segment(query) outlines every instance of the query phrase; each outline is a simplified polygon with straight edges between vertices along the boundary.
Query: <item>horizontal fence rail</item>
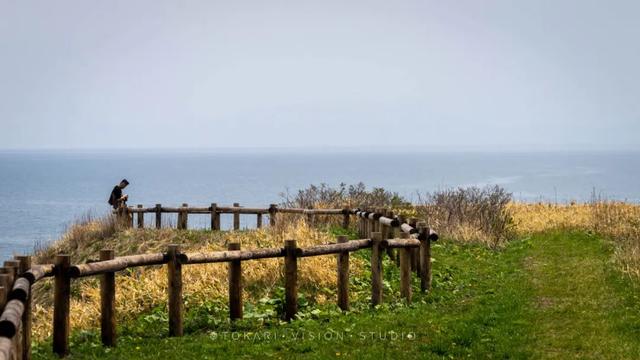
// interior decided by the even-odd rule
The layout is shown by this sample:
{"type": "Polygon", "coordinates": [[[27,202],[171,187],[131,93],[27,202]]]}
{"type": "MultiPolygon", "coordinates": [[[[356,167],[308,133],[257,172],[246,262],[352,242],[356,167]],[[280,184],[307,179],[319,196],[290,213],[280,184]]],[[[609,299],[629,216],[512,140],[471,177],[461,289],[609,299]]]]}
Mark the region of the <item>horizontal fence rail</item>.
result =
{"type": "MultiPolygon", "coordinates": [[[[69,354],[70,285],[73,279],[91,276],[100,276],[101,312],[101,337],[104,346],[116,346],[115,273],[132,267],[162,265],[167,265],[169,329],[169,336],[183,336],[182,266],[186,265],[227,262],[229,274],[229,315],[231,320],[241,319],[243,315],[242,282],[242,262],[270,258],[284,258],[285,290],[284,317],[288,321],[295,318],[297,311],[297,266],[299,258],[330,255],[337,255],[337,305],[344,311],[349,311],[349,253],[371,248],[371,306],[382,303],[383,284],[382,258],[385,251],[400,267],[400,294],[407,302],[411,301],[411,274],[414,270],[420,279],[420,290],[425,293],[431,289],[431,242],[438,240],[438,234],[417,219],[406,220],[383,208],[370,211],[358,209],[300,209],[282,208],[272,205],[268,209],[232,207],[219,207],[215,204],[207,208],[187,207],[176,208],[158,206],[147,208],[141,207],[119,209],[119,215],[126,216],[133,214],[156,213],[157,220],[162,212],[195,213],[212,213],[212,225],[219,224],[218,214],[255,214],[261,223],[261,214],[270,214],[270,225],[274,227],[277,213],[312,215],[343,215],[343,227],[349,227],[351,215],[358,217],[357,229],[361,239],[350,240],[340,235],[334,243],[298,248],[295,240],[286,240],[282,248],[266,248],[242,250],[239,243],[230,243],[227,251],[201,252],[181,252],[180,245],[169,245],[165,253],[131,255],[116,257],[113,250],[105,249],[100,252],[100,261],[71,265],[69,255],[57,254],[54,264],[31,264],[30,256],[19,256],[14,260],[6,261],[0,271],[0,360],[31,359],[31,292],[33,284],[47,277],[54,277],[53,351],[61,357],[69,354]],[[400,252],[394,255],[394,249],[400,252]]],[[[186,228],[186,215],[178,220],[179,227],[186,228]]]]}
{"type": "Polygon", "coordinates": [[[253,208],[241,207],[237,202],[231,206],[218,206],[218,204],[214,203],[207,207],[192,207],[185,203],[180,207],[166,207],[161,204],[157,204],[153,207],[145,207],[141,204],[134,207],[128,206],[124,206],[114,211],[121,219],[123,223],[131,227],[136,223],[138,228],[145,228],[145,214],[154,214],[155,218],[155,228],[162,228],[163,214],[178,214],[176,226],[179,230],[188,228],[188,218],[189,214],[211,215],[210,228],[213,230],[220,230],[220,215],[227,214],[233,215],[233,230],[240,230],[240,215],[256,215],[256,228],[262,228],[263,224],[263,215],[268,215],[270,219],[270,226],[274,226],[276,222],[276,217],[278,213],[283,214],[294,214],[305,215],[310,223],[314,222],[315,216],[343,215],[343,225],[345,228],[349,226],[349,218],[354,210],[348,209],[315,209],[293,208],[280,208],[276,204],[272,204],[267,208],[253,208]],[[134,215],[138,219],[134,223],[134,215]]]}

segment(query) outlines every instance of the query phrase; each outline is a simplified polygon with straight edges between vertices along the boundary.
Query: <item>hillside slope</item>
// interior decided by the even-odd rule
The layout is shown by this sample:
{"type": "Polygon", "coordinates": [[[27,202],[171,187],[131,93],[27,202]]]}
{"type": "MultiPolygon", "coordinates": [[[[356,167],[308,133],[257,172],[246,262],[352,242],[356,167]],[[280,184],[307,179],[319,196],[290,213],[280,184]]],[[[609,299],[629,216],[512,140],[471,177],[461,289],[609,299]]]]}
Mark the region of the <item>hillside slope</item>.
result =
{"type": "MultiPolygon", "coordinates": [[[[176,359],[232,357],[243,358],[394,358],[582,358],[632,359],[640,357],[640,306],[639,289],[619,273],[612,261],[612,249],[600,238],[584,232],[553,231],[513,241],[501,250],[490,250],[482,246],[444,241],[434,247],[434,290],[428,295],[416,294],[413,304],[408,306],[397,299],[397,269],[389,263],[385,268],[385,305],[377,309],[368,309],[365,301],[357,302],[352,313],[341,314],[331,305],[310,305],[302,310],[302,318],[290,324],[258,321],[267,308],[249,309],[249,318],[232,325],[225,321],[202,323],[195,320],[206,316],[206,311],[191,316],[188,335],[182,338],[166,338],[158,331],[164,331],[165,321],[159,313],[137,319],[132,325],[123,327],[117,349],[104,349],[99,344],[99,335],[95,332],[75,333],[71,358],[144,359],[176,359]]],[[[367,272],[352,279],[352,291],[367,294],[367,272]]],[[[47,343],[37,346],[34,359],[54,358],[47,343]]],[[[221,309],[209,308],[214,313],[221,309]]]]}

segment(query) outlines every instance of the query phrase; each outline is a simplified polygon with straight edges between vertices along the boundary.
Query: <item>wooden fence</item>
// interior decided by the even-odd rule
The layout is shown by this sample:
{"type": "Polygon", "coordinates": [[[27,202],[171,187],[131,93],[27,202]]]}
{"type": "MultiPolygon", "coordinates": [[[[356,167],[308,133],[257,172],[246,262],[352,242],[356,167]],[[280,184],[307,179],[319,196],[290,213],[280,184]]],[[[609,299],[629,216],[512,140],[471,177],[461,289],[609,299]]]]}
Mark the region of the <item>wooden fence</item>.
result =
{"type": "Polygon", "coordinates": [[[188,225],[188,218],[189,214],[210,215],[210,230],[221,230],[220,216],[223,214],[229,214],[233,215],[233,230],[240,230],[240,215],[256,215],[256,228],[262,228],[263,224],[263,215],[268,215],[271,227],[274,225],[278,214],[295,214],[304,215],[310,223],[314,223],[316,216],[329,215],[343,215],[343,225],[345,228],[349,226],[349,220],[352,210],[350,209],[314,209],[292,208],[280,208],[276,204],[272,204],[267,208],[249,208],[241,207],[239,203],[234,203],[231,207],[223,206],[213,203],[208,207],[190,207],[186,203],[179,207],[164,207],[160,204],[157,204],[153,207],[144,207],[142,204],[135,207],[124,207],[116,211],[126,222],[131,227],[145,228],[145,214],[149,214],[155,216],[155,227],[159,230],[162,226],[163,218],[163,214],[177,214],[176,229],[187,229],[188,225]]]}
{"type": "MultiPolygon", "coordinates": [[[[229,314],[231,321],[243,317],[242,280],[242,268],[245,261],[269,258],[284,258],[285,289],[284,316],[287,321],[293,319],[297,311],[297,271],[299,258],[337,254],[337,304],[344,311],[349,311],[349,253],[363,249],[371,249],[371,306],[379,305],[383,299],[383,283],[382,260],[384,253],[393,256],[393,249],[399,249],[397,260],[400,267],[401,296],[411,302],[411,275],[414,270],[421,281],[421,291],[426,292],[431,288],[431,264],[430,260],[431,242],[437,240],[438,235],[424,224],[413,219],[408,222],[386,210],[371,211],[344,209],[316,210],[300,209],[283,209],[273,205],[266,209],[252,209],[235,207],[218,207],[213,204],[208,208],[165,208],[161,207],[126,209],[139,215],[153,211],[159,219],[163,212],[177,212],[184,214],[178,224],[181,229],[186,228],[188,213],[211,213],[213,229],[219,229],[219,214],[230,213],[234,215],[234,228],[238,228],[235,218],[241,214],[253,214],[258,216],[258,227],[262,214],[270,214],[270,225],[275,225],[277,213],[316,215],[343,215],[343,226],[348,227],[351,215],[358,219],[357,227],[361,240],[350,240],[340,235],[335,243],[299,248],[295,240],[287,240],[282,248],[269,248],[242,250],[239,243],[229,243],[227,251],[206,252],[182,252],[179,245],[168,245],[167,252],[116,257],[113,250],[105,249],[100,252],[100,261],[73,265],[68,254],[57,254],[54,264],[32,265],[30,256],[21,256],[6,262],[0,273],[0,360],[31,359],[31,290],[34,283],[46,277],[54,277],[53,351],[62,358],[69,353],[70,313],[70,287],[73,279],[90,276],[100,276],[101,312],[101,338],[104,346],[116,346],[115,272],[138,266],[167,265],[169,336],[183,336],[182,267],[187,265],[224,262],[228,263],[229,299],[229,314]]],[[[138,217],[139,225],[144,228],[144,218],[138,217]]]]}

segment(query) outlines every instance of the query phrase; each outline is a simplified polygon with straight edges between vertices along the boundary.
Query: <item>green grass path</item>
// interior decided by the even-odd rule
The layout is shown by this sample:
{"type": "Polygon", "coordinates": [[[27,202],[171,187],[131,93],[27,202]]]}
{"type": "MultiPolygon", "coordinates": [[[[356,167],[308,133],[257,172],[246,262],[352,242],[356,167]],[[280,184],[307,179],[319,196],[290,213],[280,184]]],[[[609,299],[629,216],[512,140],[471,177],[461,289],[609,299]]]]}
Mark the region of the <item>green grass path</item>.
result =
{"type": "Polygon", "coordinates": [[[640,358],[640,308],[638,304],[638,289],[633,287],[621,277],[610,262],[610,250],[596,237],[585,234],[569,234],[560,232],[544,236],[537,236],[531,241],[532,246],[524,261],[529,280],[534,290],[531,321],[532,325],[531,349],[538,358],[563,358],[572,357],[585,358],[636,359],[640,358]]]}
{"type": "MultiPolygon", "coordinates": [[[[471,358],[514,359],[549,358],[640,359],[640,291],[616,271],[610,260],[610,249],[597,237],[581,233],[555,232],[513,242],[506,249],[495,251],[474,245],[461,245],[445,241],[434,246],[434,289],[430,295],[415,294],[413,305],[406,306],[398,298],[397,269],[389,263],[385,263],[385,306],[372,310],[356,302],[355,311],[344,315],[333,313],[325,308],[307,309],[309,316],[289,324],[264,326],[257,323],[255,319],[211,329],[192,329],[189,335],[179,339],[164,338],[164,320],[143,326],[149,330],[140,332],[123,330],[117,349],[104,349],[99,344],[99,335],[95,333],[80,333],[73,336],[72,359],[99,358],[122,359],[293,358],[430,359],[471,358]]],[[[365,279],[353,279],[352,289],[361,290],[367,298],[368,285],[365,279]]],[[[48,343],[37,347],[36,358],[52,358],[48,343]]]]}

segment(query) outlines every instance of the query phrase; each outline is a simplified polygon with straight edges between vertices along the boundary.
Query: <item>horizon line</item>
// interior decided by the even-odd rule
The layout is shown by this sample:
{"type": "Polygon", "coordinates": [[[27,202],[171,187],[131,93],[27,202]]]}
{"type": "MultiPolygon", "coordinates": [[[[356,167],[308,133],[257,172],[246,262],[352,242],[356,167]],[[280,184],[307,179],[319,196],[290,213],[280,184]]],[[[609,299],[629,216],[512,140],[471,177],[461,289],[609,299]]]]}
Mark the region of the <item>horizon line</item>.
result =
{"type": "Polygon", "coordinates": [[[640,147],[615,147],[617,148],[586,146],[546,146],[534,145],[512,146],[481,146],[477,145],[457,146],[433,146],[411,145],[362,145],[360,146],[229,146],[207,147],[115,147],[111,148],[105,147],[26,147],[0,148],[0,153],[40,152],[77,152],[95,153],[104,152],[125,152],[129,151],[142,152],[189,152],[193,153],[230,152],[253,152],[257,151],[276,152],[301,151],[306,153],[313,152],[353,152],[357,153],[368,152],[376,153],[421,152],[441,153],[445,152],[452,153],[472,152],[503,153],[518,153],[522,152],[535,153],[562,152],[583,152],[600,153],[623,152],[640,152],[640,147]]]}

